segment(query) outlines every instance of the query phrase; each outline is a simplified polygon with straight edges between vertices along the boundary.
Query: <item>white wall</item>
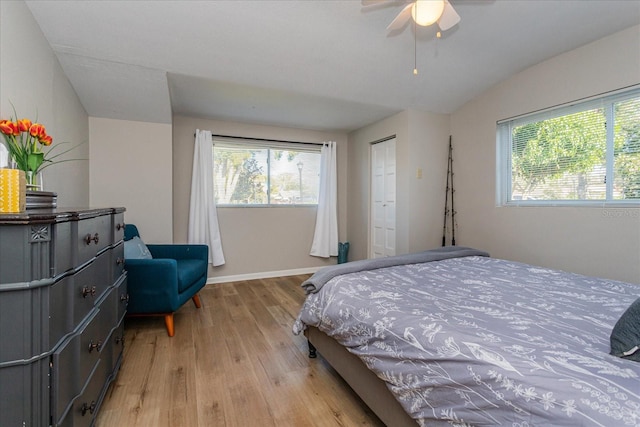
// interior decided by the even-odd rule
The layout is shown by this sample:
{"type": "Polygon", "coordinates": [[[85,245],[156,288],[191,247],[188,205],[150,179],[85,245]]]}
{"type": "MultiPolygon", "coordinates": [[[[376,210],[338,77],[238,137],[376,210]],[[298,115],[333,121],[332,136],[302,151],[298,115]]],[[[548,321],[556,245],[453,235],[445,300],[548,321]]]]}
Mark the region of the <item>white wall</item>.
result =
{"type": "Polygon", "coordinates": [[[455,146],[456,184],[456,208],[458,212],[458,243],[487,250],[494,256],[591,275],[640,283],[640,208],[626,208],[622,209],[575,207],[496,207],[495,187],[496,175],[496,121],[517,115],[640,83],[640,26],[636,26],[546,61],[528,69],[501,83],[467,104],[452,115],[452,133],[455,146]]]}
{"type": "MultiPolygon", "coordinates": [[[[0,1],[0,118],[7,119],[14,116],[12,104],[20,118],[36,119],[46,127],[47,131],[53,138],[54,147],[58,150],[82,143],[83,144],[58,159],[88,159],[90,151],[89,140],[88,117],[75,92],[64,74],[58,61],[27,6],[21,1],[0,1]],[[60,142],[70,142],[59,147],[60,142]]],[[[51,166],[43,171],[44,190],[58,193],[58,207],[76,207],[89,205],[89,160],[62,163],[51,166]]]]}
{"type": "Polygon", "coordinates": [[[145,243],[173,243],[173,199],[172,182],[173,178],[172,155],[172,125],[90,117],[89,122],[91,141],[91,193],[90,202],[92,206],[122,206],[126,208],[125,222],[136,224],[145,243]]]}

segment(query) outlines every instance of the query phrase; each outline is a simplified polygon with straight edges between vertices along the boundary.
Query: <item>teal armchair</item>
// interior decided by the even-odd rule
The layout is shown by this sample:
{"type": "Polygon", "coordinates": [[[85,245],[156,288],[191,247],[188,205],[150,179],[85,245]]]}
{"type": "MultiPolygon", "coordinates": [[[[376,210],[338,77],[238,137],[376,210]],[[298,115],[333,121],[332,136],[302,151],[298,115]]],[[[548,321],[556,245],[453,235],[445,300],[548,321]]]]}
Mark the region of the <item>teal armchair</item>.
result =
{"type": "MultiPolygon", "coordinates": [[[[206,283],[208,270],[208,246],[204,245],[182,244],[150,244],[146,246],[152,258],[126,258],[127,248],[125,246],[125,269],[128,275],[128,284],[129,302],[126,315],[139,316],[164,316],[166,328],[169,336],[174,336],[174,313],[190,298],[198,309],[202,306],[198,293],[206,283]]],[[[125,228],[125,244],[136,236],[140,237],[137,227],[128,223],[125,228]]]]}

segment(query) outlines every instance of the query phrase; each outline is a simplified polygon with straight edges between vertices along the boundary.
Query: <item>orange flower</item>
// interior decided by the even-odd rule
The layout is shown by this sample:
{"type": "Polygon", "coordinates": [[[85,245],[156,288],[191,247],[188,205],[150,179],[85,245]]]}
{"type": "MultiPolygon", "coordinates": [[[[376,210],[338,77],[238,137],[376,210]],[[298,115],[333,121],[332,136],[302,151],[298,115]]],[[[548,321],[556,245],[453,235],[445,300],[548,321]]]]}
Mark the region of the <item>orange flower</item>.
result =
{"type": "Polygon", "coordinates": [[[44,135],[43,137],[39,138],[40,143],[46,146],[50,146],[52,143],[52,137],[48,135],[44,135]]]}
{"type": "Polygon", "coordinates": [[[24,132],[28,131],[32,124],[31,120],[24,118],[17,121],[17,126],[20,132],[24,132]]]}
{"type": "Polygon", "coordinates": [[[31,136],[41,139],[44,136],[46,136],[46,131],[44,125],[37,123],[33,124],[32,124],[28,130],[31,136]]]}
{"type": "Polygon", "coordinates": [[[0,124],[0,130],[3,134],[17,136],[21,133],[18,127],[17,123],[7,120],[3,120],[0,124]]]}
{"type": "Polygon", "coordinates": [[[0,120],[0,132],[7,135],[13,135],[13,131],[12,122],[8,120],[0,120]]]}

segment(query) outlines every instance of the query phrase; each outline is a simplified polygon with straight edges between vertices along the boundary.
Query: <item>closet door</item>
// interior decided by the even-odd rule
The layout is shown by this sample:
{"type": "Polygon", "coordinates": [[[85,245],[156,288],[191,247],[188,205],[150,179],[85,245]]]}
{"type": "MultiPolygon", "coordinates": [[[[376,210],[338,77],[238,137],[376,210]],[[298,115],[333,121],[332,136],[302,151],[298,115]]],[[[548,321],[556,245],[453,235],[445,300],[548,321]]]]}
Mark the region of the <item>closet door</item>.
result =
{"type": "Polygon", "coordinates": [[[394,138],[371,145],[371,221],[369,258],[377,258],[395,255],[396,247],[396,179],[395,138],[394,138]]]}

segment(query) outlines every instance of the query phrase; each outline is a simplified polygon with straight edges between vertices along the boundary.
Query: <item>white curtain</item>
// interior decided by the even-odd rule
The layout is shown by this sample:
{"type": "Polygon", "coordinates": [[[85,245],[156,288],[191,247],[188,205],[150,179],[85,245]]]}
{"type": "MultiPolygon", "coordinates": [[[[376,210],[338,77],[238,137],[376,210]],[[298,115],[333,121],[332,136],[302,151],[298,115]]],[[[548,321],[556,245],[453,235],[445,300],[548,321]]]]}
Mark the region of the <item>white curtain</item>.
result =
{"type": "Polygon", "coordinates": [[[338,234],[337,211],[337,178],[336,155],[336,142],[329,142],[324,144],[321,150],[320,182],[319,195],[315,230],[310,255],[325,258],[338,255],[338,234]]]}
{"type": "Polygon", "coordinates": [[[188,230],[188,244],[205,244],[209,246],[209,263],[218,266],[225,263],[218,223],[217,212],[214,196],[213,177],[213,159],[212,136],[211,131],[204,131],[196,130],[193,163],[188,230]]]}

